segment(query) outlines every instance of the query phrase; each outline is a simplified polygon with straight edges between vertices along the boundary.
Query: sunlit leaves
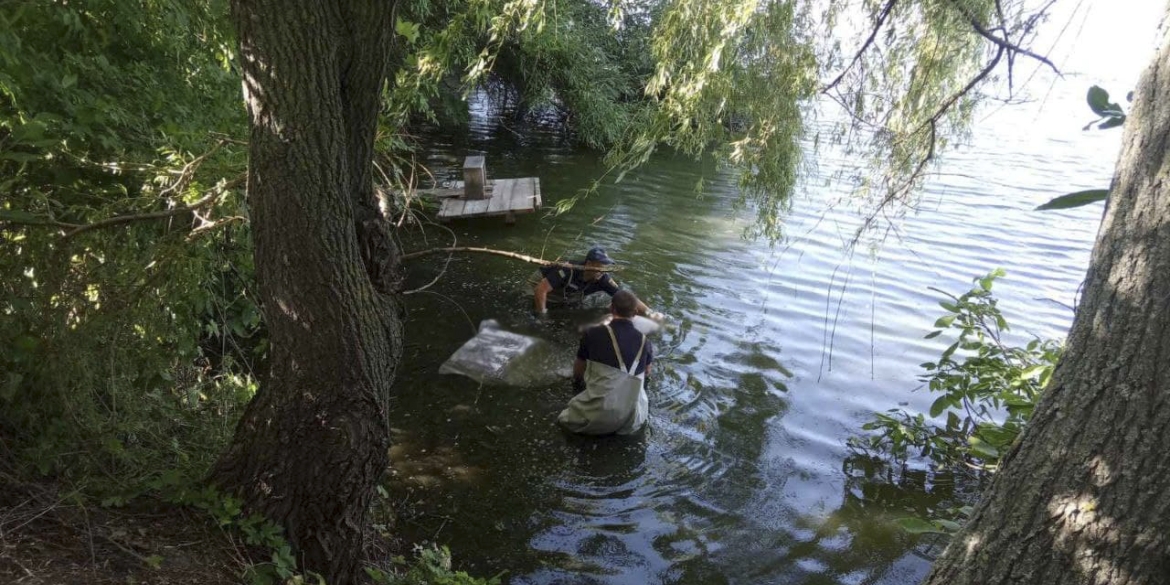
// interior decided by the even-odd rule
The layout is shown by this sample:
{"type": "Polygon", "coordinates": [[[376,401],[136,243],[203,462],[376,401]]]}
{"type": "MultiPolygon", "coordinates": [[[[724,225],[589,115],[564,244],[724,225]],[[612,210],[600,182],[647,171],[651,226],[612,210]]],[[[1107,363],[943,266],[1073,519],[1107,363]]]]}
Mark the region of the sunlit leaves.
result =
{"type": "Polygon", "coordinates": [[[931,392],[938,393],[928,411],[930,421],[922,414],[911,414],[899,409],[877,414],[863,429],[874,433],[851,440],[851,445],[904,460],[917,455],[927,458],[940,467],[971,466],[993,471],[1002,456],[1012,445],[1028,420],[1041,393],[1048,383],[1061,353],[1061,345],[1053,341],[1032,340],[1022,347],[1008,344],[1002,336],[1009,328],[991,293],[995,280],[1005,275],[1000,268],[976,280],[976,286],[961,296],[950,296],[939,304],[947,313],[934,322],[937,329],[926,336],[929,340],[948,332],[958,337],[942,351],[938,361],[921,364],[926,373],[921,378],[931,392]],[[935,421],[945,414],[945,422],[935,421]]]}
{"type": "MultiPolygon", "coordinates": [[[[83,0],[72,2],[18,2],[0,16],[0,251],[0,371],[19,373],[0,382],[18,408],[2,408],[4,425],[22,430],[19,453],[44,464],[43,471],[85,472],[96,466],[128,476],[142,470],[126,458],[135,436],[162,430],[169,420],[158,412],[200,404],[199,383],[173,374],[191,370],[209,313],[227,321],[246,304],[232,294],[221,271],[225,263],[247,272],[249,249],[238,228],[192,243],[185,238],[198,219],[184,213],[161,221],[132,222],[67,238],[75,227],[119,216],[170,210],[193,201],[243,168],[243,151],[234,143],[194,166],[190,163],[221,139],[211,133],[235,131],[244,127],[238,80],[224,62],[231,55],[226,2],[218,0],[186,2],[83,0]],[[29,335],[43,342],[28,351],[19,349],[29,335]]],[[[242,215],[242,193],[233,190],[199,213],[242,215]]]]}

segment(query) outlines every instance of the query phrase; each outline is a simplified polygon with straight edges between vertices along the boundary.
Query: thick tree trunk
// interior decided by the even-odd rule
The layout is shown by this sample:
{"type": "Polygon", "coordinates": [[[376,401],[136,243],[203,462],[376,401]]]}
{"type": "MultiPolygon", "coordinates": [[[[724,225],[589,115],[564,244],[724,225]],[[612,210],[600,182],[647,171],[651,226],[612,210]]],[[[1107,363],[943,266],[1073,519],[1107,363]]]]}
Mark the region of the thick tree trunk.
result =
{"type": "Polygon", "coordinates": [[[370,169],[393,3],[380,0],[235,0],[231,9],[239,34],[245,97],[251,121],[248,199],[255,245],[255,264],[270,340],[270,369],[239,424],[233,442],[213,471],[212,482],[243,497],[247,506],[282,524],[306,568],[323,574],[331,585],[353,583],[358,573],[365,516],[373,487],[386,466],[389,435],[386,413],[388,394],[401,353],[401,317],[396,295],[397,252],[377,208],[370,169]]]}
{"type": "Polygon", "coordinates": [[[1170,193],[1170,47],[1165,43],[1137,87],[1132,113],[1125,124],[1124,144],[1068,346],[1049,387],[1018,445],[1012,449],[967,526],[955,536],[926,581],[929,585],[1068,584],[1152,585],[1170,582],[1170,193]]]}

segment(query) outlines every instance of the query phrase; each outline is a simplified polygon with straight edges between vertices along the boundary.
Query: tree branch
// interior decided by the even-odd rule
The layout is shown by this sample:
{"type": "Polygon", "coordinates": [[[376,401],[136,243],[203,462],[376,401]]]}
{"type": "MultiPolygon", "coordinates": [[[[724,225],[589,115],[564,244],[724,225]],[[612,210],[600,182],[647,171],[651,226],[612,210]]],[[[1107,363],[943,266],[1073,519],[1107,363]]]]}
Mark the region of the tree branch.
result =
{"type": "MultiPolygon", "coordinates": [[[[440,247],[404,254],[399,259],[403,261],[428,255],[447,252],[462,252],[481,253],[497,255],[518,260],[525,262],[563,268],[576,269],[583,269],[582,265],[553,261],[549,261],[534,257],[512,252],[476,247],[440,247]]],[[[613,272],[621,269],[616,266],[604,266],[594,269],[600,272],[613,272]]]]}
{"type": "Polygon", "coordinates": [[[1000,49],[1009,51],[1009,56],[1014,53],[1023,54],[1049,66],[1058,76],[1063,77],[1063,75],[1055,65],[1048,58],[1021,47],[1006,40],[1006,23],[1004,23],[1004,28],[1005,38],[1001,38],[996,36],[979,22],[977,18],[971,14],[959,3],[955,2],[956,7],[967,19],[971,25],[979,35],[990,41],[1000,47],[1000,49]]]}
{"type": "Polygon", "coordinates": [[[898,0],[888,0],[882,9],[869,36],[846,68],[832,81],[823,88],[820,93],[825,93],[831,90],[842,81],[844,77],[860,59],[872,44],[887,18],[898,0]]]}
{"type": "Polygon", "coordinates": [[[167,210],[155,212],[117,216],[96,222],[75,227],[63,235],[64,240],[85,232],[93,230],[132,222],[166,218],[193,211],[210,204],[215,201],[230,189],[246,181],[246,175],[241,175],[212,190],[209,194],[189,205],[183,205],[167,210]]]}
{"type": "Polygon", "coordinates": [[[1000,61],[1007,49],[1001,46],[993,59],[960,90],[943,103],[931,118],[917,129],[915,133],[922,131],[929,125],[935,125],[941,118],[957,101],[970,92],[974,87],[988,76],[993,71],[1000,61]]]}

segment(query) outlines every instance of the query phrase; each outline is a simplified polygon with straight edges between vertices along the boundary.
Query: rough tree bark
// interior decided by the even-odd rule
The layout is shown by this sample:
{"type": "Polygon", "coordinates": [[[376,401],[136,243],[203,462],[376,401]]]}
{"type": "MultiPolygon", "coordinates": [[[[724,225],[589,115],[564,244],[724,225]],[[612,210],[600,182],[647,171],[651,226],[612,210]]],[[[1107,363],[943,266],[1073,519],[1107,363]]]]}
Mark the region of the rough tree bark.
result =
{"type": "Polygon", "coordinates": [[[1068,584],[1148,585],[1170,583],[1170,190],[1170,45],[1165,41],[1136,89],[1132,113],[1125,123],[1123,147],[1068,344],[1049,387],[1019,443],[1010,451],[966,527],[955,536],[925,582],[931,585],[1068,584]]]}
{"type": "Polygon", "coordinates": [[[392,0],[234,0],[231,13],[238,32],[246,102],[251,121],[248,198],[255,249],[255,265],[270,341],[270,367],[238,426],[233,441],[212,472],[213,484],[242,496],[248,507],[283,525],[304,566],[325,576],[331,585],[354,583],[358,574],[366,514],[373,487],[386,466],[389,441],[387,398],[401,354],[402,335],[397,272],[398,254],[377,205],[371,178],[373,143],[391,31],[392,0]]]}

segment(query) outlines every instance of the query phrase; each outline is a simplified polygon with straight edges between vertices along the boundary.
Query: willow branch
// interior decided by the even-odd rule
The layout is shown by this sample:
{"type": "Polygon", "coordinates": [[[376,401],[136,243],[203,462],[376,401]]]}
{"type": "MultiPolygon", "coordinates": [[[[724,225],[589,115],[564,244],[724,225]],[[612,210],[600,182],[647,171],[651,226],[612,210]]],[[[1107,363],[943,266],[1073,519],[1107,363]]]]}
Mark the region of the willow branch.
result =
{"type": "Polygon", "coordinates": [[[204,197],[189,205],[182,205],[168,210],[146,213],[122,215],[91,223],[77,226],[64,234],[63,238],[68,239],[84,232],[132,222],[166,218],[187,213],[206,206],[214,202],[230,189],[244,182],[247,176],[241,175],[214,189],[204,197]]]}
{"type": "MultiPolygon", "coordinates": [[[[999,30],[1002,31],[1004,40],[1008,42],[1011,42],[1007,27],[1007,22],[1001,0],[995,0],[995,6],[999,22],[999,30]]],[[[1015,53],[1008,52],[1008,72],[1009,98],[1014,95],[1014,79],[1015,53]]]]}
{"type": "Polygon", "coordinates": [[[1005,38],[1001,38],[995,35],[979,22],[979,20],[956,2],[956,7],[967,19],[976,32],[981,36],[995,44],[1002,50],[1007,50],[1010,54],[1017,53],[1025,55],[1034,59],[1050,67],[1058,76],[1063,77],[1063,75],[1050,59],[1019,46],[1006,40],[1006,28],[1004,28],[1005,38]]]}
{"type": "MultiPolygon", "coordinates": [[[[582,265],[546,260],[513,252],[476,247],[441,247],[408,253],[399,258],[403,261],[433,254],[463,252],[491,254],[519,260],[524,262],[549,266],[579,270],[583,268],[582,265]]],[[[611,272],[620,270],[620,267],[612,266],[605,266],[589,269],[601,272],[611,272]]]]}
{"type": "Polygon", "coordinates": [[[842,81],[844,77],[869,49],[876,37],[898,0],[889,0],[882,9],[870,34],[849,64],[838,76],[821,90],[821,93],[825,93],[831,90],[842,81]]]}
{"type": "Polygon", "coordinates": [[[926,126],[936,124],[951,107],[963,97],[967,95],[975,86],[986,78],[993,71],[1000,61],[1007,49],[1001,46],[993,59],[960,90],[953,95],[938,108],[933,116],[915,132],[919,132],[926,129],[926,126]]]}

